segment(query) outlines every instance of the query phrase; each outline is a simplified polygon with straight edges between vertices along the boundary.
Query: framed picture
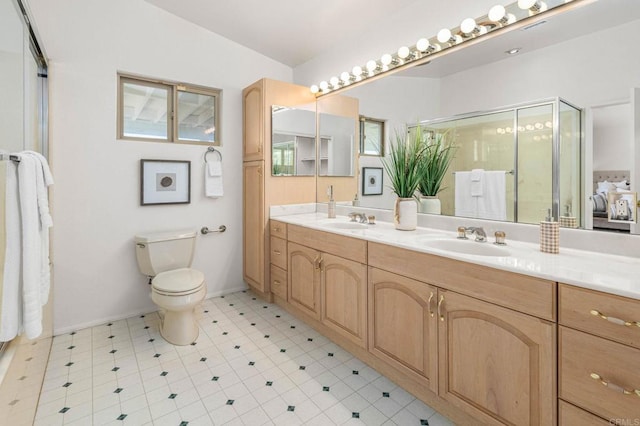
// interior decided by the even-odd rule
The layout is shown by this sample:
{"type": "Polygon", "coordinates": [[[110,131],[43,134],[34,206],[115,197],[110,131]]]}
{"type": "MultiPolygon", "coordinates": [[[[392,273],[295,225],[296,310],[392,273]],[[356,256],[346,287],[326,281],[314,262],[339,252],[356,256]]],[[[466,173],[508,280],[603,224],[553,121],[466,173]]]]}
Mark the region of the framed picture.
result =
{"type": "Polygon", "coordinates": [[[168,160],[150,160],[142,159],[140,171],[141,183],[140,201],[141,205],[178,204],[190,204],[190,161],[168,160]]]}
{"type": "Polygon", "coordinates": [[[383,168],[367,167],[362,167],[362,196],[373,195],[381,195],[383,192],[383,168]]]}
{"type": "Polygon", "coordinates": [[[612,222],[633,223],[637,222],[637,192],[614,192],[608,191],[608,221],[612,222]]]}

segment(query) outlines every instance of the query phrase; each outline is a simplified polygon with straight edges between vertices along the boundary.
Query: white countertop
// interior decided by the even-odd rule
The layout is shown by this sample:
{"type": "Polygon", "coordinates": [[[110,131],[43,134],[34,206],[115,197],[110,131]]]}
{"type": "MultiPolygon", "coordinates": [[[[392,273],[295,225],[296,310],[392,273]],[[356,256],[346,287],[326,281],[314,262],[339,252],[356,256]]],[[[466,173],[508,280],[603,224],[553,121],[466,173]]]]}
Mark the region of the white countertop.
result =
{"type": "MultiPolygon", "coordinates": [[[[286,223],[303,226],[314,229],[390,245],[508,271],[532,276],[636,299],[640,299],[640,260],[636,258],[604,254],[560,247],[560,254],[541,253],[537,244],[507,240],[506,248],[510,253],[509,257],[474,255],[439,249],[429,246],[429,241],[447,239],[456,240],[456,233],[427,228],[418,228],[414,231],[397,231],[392,223],[378,222],[374,225],[368,225],[366,229],[339,229],[331,227],[331,223],[348,223],[349,219],[343,215],[333,219],[328,219],[326,213],[305,213],[280,216],[273,218],[286,223]]],[[[469,240],[461,243],[476,244],[492,244],[493,237],[488,235],[488,243],[476,243],[471,235],[469,240]]]]}

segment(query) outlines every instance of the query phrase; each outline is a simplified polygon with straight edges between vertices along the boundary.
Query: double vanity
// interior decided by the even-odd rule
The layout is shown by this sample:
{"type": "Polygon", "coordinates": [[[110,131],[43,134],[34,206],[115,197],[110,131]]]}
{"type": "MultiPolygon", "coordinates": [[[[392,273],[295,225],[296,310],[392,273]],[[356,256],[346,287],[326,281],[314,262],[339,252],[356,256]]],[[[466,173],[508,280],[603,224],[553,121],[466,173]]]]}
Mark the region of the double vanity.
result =
{"type": "Polygon", "coordinates": [[[541,253],[535,244],[508,241],[506,246],[456,239],[456,233],[424,228],[411,232],[396,231],[392,224],[382,222],[372,225],[350,221],[344,216],[328,220],[326,214],[310,213],[272,217],[269,223],[269,288],[274,301],[457,423],[462,424],[553,425],[603,425],[640,423],[640,281],[639,260],[566,249],[558,255],[541,253]]]}

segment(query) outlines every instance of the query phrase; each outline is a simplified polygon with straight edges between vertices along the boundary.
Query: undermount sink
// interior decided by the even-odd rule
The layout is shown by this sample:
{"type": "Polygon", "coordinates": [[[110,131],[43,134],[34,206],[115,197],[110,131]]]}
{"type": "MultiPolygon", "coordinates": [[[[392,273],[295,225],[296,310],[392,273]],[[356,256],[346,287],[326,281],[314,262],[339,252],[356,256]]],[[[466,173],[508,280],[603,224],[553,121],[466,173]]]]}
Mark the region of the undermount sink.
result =
{"type": "Polygon", "coordinates": [[[505,257],[510,256],[510,251],[506,248],[497,246],[489,243],[482,243],[466,240],[445,240],[441,239],[439,240],[423,241],[424,245],[432,248],[446,251],[472,255],[486,256],[505,257]]]}
{"type": "Polygon", "coordinates": [[[354,222],[326,222],[321,225],[329,228],[349,230],[356,230],[367,229],[368,225],[360,223],[354,222]]]}

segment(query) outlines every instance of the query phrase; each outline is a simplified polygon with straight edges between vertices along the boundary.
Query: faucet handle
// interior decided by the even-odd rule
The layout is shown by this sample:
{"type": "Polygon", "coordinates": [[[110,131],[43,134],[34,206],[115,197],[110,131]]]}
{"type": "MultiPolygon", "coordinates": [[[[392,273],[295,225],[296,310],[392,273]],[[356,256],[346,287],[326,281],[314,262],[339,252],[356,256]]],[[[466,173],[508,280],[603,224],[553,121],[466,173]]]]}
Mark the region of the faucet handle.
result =
{"type": "Polygon", "coordinates": [[[464,226],[459,226],[457,229],[457,238],[460,239],[468,239],[467,234],[466,236],[467,230],[464,226]]]}
{"type": "Polygon", "coordinates": [[[495,235],[495,240],[494,244],[499,245],[506,245],[506,240],[505,242],[506,234],[504,231],[496,231],[494,235],[495,235]]]}

